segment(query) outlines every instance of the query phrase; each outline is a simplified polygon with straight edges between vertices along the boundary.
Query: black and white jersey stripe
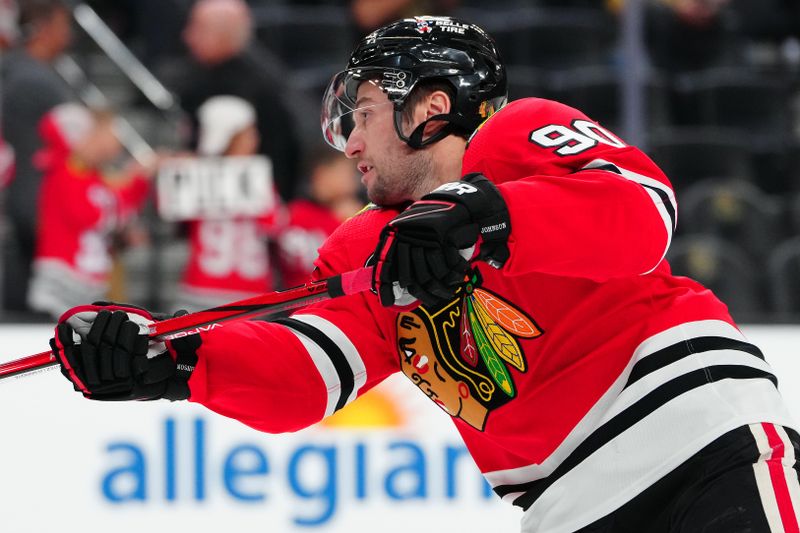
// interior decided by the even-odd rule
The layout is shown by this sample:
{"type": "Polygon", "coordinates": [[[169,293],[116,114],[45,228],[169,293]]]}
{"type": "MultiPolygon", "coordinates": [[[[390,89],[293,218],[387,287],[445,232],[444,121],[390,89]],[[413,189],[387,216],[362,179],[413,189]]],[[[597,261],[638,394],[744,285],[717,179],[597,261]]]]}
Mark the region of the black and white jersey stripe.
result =
{"type": "MultiPolygon", "coordinates": [[[[655,179],[634,172],[602,159],[595,159],[582,168],[588,170],[606,170],[617,174],[642,186],[651,198],[663,221],[667,232],[667,242],[662,259],[666,254],[671,242],[672,236],[676,228],[677,220],[677,204],[674,192],[669,186],[655,179]]],[[[643,274],[648,274],[651,270],[643,274]]]]}
{"type": "Polygon", "coordinates": [[[327,392],[327,402],[324,416],[329,416],[355,399],[367,380],[366,367],[357,349],[343,331],[329,321],[316,315],[304,314],[296,314],[290,318],[280,319],[276,322],[288,327],[304,346],[324,381],[327,392]]]}
{"type": "Polygon", "coordinates": [[[775,377],[758,349],[747,341],[735,327],[722,321],[709,320],[684,324],[655,335],[638,347],[627,369],[553,453],[541,463],[514,469],[487,473],[486,478],[501,498],[526,509],[522,531],[570,532],[579,529],[606,515],[634,497],[718,437],[730,430],[759,420],[791,426],[791,417],[777,391],[775,377]]]}

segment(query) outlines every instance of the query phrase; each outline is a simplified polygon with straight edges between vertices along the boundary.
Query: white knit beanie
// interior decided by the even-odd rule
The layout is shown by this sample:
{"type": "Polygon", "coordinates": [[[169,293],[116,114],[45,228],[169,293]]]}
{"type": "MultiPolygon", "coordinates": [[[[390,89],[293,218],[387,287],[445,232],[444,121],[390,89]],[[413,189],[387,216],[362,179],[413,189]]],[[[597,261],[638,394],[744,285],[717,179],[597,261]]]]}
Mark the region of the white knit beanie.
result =
{"type": "Polygon", "coordinates": [[[198,109],[197,116],[199,125],[198,146],[198,154],[206,156],[220,156],[226,151],[235,135],[256,123],[256,113],[252,105],[242,98],[228,95],[210,97],[198,109]]]}

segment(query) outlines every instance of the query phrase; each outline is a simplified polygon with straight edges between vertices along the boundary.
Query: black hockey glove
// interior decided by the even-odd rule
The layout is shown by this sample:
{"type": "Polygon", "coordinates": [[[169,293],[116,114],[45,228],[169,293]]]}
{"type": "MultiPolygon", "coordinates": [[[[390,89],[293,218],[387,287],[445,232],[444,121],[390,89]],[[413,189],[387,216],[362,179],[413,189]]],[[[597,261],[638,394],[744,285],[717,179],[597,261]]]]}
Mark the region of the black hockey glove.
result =
{"type": "MultiPolygon", "coordinates": [[[[156,315],[132,305],[107,302],[95,302],[94,304],[76,307],[66,312],[60,319],[50,343],[52,352],[61,365],[61,373],[87,398],[98,400],[147,400],[163,398],[171,400],[182,400],[189,397],[188,380],[197,362],[196,352],[201,343],[200,335],[191,335],[170,341],[171,351],[163,342],[150,344],[148,336],[149,324],[169,317],[164,315],[156,315]]],[[[186,314],[182,311],[174,315],[186,314]]]]}
{"type": "Polygon", "coordinates": [[[376,262],[373,272],[372,286],[379,296],[382,305],[405,308],[414,305],[416,299],[429,306],[441,303],[452,297],[457,288],[462,284],[473,260],[483,260],[496,268],[501,268],[509,256],[507,241],[510,231],[510,219],[506,204],[496,187],[483,175],[474,173],[466,176],[460,181],[445,184],[415,202],[397,216],[383,229],[374,255],[376,262]]]}

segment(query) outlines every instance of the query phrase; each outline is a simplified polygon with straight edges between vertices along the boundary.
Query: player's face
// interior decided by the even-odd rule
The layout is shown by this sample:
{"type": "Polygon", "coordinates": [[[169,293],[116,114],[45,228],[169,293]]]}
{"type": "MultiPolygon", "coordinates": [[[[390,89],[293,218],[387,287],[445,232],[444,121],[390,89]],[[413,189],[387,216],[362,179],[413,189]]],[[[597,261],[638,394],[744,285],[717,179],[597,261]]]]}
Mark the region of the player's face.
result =
{"type": "Polygon", "coordinates": [[[394,108],[386,95],[373,82],[364,82],[359,86],[354,117],[355,126],[348,139],[345,148],[345,153],[349,158],[357,160],[359,170],[362,174],[361,180],[366,188],[369,199],[378,205],[388,206],[418,199],[435,188],[437,184],[434,177],[432,156],[427,150],[413,150],[397,136],[394,124],[394,108]]]}

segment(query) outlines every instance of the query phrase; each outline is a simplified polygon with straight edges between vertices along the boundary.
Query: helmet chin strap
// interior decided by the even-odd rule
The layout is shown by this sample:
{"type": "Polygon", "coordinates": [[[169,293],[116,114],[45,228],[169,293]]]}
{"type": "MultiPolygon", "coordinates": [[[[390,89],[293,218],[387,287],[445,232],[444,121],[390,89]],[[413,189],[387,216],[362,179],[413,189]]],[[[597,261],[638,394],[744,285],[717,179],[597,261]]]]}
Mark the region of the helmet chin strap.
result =
{"type": "Polygon", "coordinates": [[[409,136],[405,136],[402,130],[402,111],[396,110],[394,116],[395,129],[400,139],[410,146],[413,149],[419,149],[439,141],[449,135],[454,134],[461,134],[468,135],[471,131],[470,122],[463,117],[454,113],[439,114],[431,117],[419,124],[409,136]],[[446,123],[435,133],[426,139],[422,139],[426,125],[431,121],[442,122],[446,123]]]}

